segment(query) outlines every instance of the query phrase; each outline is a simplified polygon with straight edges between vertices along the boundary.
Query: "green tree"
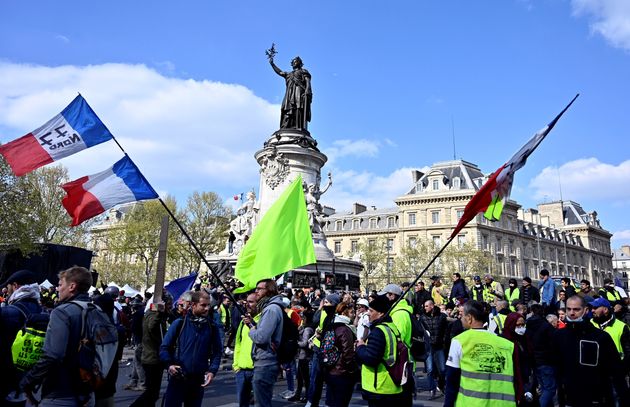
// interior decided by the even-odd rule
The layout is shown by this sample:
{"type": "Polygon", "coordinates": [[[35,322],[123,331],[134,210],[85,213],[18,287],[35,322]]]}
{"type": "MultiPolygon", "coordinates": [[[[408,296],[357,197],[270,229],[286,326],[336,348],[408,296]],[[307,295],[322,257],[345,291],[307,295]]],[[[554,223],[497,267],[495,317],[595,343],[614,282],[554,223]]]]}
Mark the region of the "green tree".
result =
{"type": "Polygon", "coordinates": [[[396,281],[400,282],[407,281],[412,282],[422,271],[433,257],[439,248],[436,248],[432,241],[424,239],[417,239],[414,245],[407,244],[403,246],[395,260],[394,270],[395,270],[396,281]]]}
{"type": "Polygon", "coordinates": [[[489,253],[485,252],[477,247],[474,243],[467,242],[460,245],[453,243],[446,249],[441,257],[445,272],[451,273],[459,272],[463,278],[466,277],[471,281],[474,275],[481,275],[486,273],[491,264],[492,259],[489,253]]]}
{"type": "Polygon", "coordinates": [[[387,271],[386,271],[388,251],[387,250],[387,240],[383,237],[378,237],[374,238],[363,238],[357,244],[356,253],[350,253],[348,257],[354,257],[358,255],[359,259],[363,265],[361,284],[366,293],[373,289],[377,289],[383,286],[387,280],[387,271]]]}

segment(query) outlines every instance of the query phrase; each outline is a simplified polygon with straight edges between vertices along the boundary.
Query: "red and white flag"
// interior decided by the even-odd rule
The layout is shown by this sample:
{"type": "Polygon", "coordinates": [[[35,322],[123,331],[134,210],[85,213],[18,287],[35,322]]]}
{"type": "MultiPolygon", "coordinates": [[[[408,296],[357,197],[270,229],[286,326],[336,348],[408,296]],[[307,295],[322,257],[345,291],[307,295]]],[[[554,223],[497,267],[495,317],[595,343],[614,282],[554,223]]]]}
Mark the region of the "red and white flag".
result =
{"type": "Polygon", "coordinates": [[[486,182],[473,197],[466,206],[463,214],[451,235],[453,237],[480,212],[484,212],[484,216],[488,219],[494,221],[499,220],[505,203],[510,196],[514,175],[516,171],[524,166],[528,157],[538,146],[541,142],[552,129],[560,118],[572,104],[580,94],[578,94],[571,101],[550,123],[538,132],[507,162],[494,172],[486,182]]]}

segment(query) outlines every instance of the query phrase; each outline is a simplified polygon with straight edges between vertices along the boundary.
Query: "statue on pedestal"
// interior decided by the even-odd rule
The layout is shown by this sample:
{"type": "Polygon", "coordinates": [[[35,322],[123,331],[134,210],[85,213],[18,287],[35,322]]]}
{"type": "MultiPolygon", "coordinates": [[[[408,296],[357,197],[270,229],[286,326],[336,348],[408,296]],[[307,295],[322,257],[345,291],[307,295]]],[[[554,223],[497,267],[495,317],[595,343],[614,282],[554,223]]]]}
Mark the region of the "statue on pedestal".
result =
{"type": "Polygon", "coordinates": [[[307,125],[311,118],[311,103],[312,99],[311,76],[309,72],[303,68],[303,63],[300,57],[296,56],[291,62],[293,70],[289,72],[284,72],[274,64],[274,59],[276,52],[274,43],[272,47],[265,52],[273,69],[277,74],[285,78],[286,84],[286,92],[281,107],[280,129],[295,129],[307,131],[307,125]]]}
{"type": "Polygon", "coordinates": [[[321,225],[322,221],[321,218],[323,214],[323,209],[319,202],[321,196],[329,189],[332,184],[332,175],[329,171],[328,176],[328,182],[322,191],[319,187],[319,182],[307,185],[305,181],[303,185],[309,222],[311,229],[312,234],[322,234],[321,225]]]}
{"type": "Polygon", "coordinates": [[[230,232],[228,253],[237,255],[251,234],[255,225],[258,208],[256,206],[256,196],[253,190],[247,193],[247,199],[236,212],[237,216],[230,224],[230,232]]]}

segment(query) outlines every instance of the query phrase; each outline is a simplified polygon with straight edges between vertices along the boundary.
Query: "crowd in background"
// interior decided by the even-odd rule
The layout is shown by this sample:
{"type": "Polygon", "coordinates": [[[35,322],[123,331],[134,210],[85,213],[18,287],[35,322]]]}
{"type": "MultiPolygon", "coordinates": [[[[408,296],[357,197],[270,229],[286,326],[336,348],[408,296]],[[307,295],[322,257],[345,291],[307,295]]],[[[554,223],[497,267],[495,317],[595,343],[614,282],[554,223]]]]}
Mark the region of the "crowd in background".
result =
{"type": "MultiPolygon", "coordinates": [[[[231,359],[237,387],[236,402],[241,406],[270,406],[277,378],[285,379],[287,390],[280,394],[284,399],[311,407],[323,404],[330,407],[347,406],[357,385],[370,406],[389,405],[393,402],[410,406],[418,391],[427,391],[431,400],[443,398],[444,405],[538,405],[543,406],[628,405],[628,374],[630,370],[630,337],[627,293],[607,279],[599,290],[583,279],[578,288],[569,277],[555,283],[544,269],[536,286],[528,276],[519,281],[510,278],[505,286],[488,275],[473,277],[470,285],[456,272],[447,287],[439,276],[432,277],[428,287],[423,282],[391,284],[369,294],[308,288],[279,288],[273,280],[261,280],[254,291],[234,296],[207,280],[175,300],[164,290],[160,304],[154,304],[150,294],[128,297],[115,286],[92,292],[90,300],[101,305],[118,329],[120,346],[133,348],[132,372],[125,389],[140,392],[132,406],[154,405],[159,400],[162,377],[166,370],[170,381],[164,395],[165,406],[201,405],[204,387],[209,386],[218,371],[221,359],[231,359]],[[288,323],[295,325],[297,351],[285,360],[282,347],[291,334],[288,323]]],[[[8,321],[20,316],[9,311],[21,302],[34,303],[31,314],[49,313],[56,322],[55,312],[77,296],[89,301],[83,278],[69,294],[64,287],[45,289],[38,287],[32,275],[22,274],[3,283],[0,350],[4,361],[10,363],[11,333],[19,324],[8,321]]],[[[2,398],[16,405],[24,405],[36,388],[34,384],[45,383],[40,393],[43,405],[74,405],[56,403],[72,392],[72,384],[55,382],[46,386],[46,379],[22,372],[12,372],[15,376],[3,386],[2,398]]],[[[109,385],[96,390],[89,402],[103,406],[113,405],[118,372],[116,367],[108,374],[109,385]]],[[[47,342],[58,327],[48,325],[47,342]]],[[[60,362],[66,369],[68,361],[65,354],[60,362]]],[[[65,283],[78,277],[66,274],[65,283]]]]}

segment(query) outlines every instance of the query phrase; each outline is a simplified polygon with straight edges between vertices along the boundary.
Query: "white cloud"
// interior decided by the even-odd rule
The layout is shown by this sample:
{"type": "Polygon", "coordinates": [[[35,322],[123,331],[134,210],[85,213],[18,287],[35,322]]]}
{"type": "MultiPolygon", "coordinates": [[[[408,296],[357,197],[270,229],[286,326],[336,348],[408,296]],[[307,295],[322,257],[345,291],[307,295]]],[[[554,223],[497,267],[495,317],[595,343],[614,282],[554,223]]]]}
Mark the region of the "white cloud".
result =
{"type": "Polygon", "coordinates": [[[620,230],[622,231],[617,231],[613,233],[613,235],[612,240],[616,240],[614,241],[621,240],[630,240],[630,230],[620,230]]]}
{"type": "Polygon", "coordinates": [[[70,39],[66,36],[59,34],[54,36],[55,39],[67,44],[68,43],[70,42],[70,39]]]}
{"type": "Polygon", "coordinates": [[[586,16],[590,17],[590,31],[601,35],[615,47],[622,48],[630,51],[630,1],[626,0],[572,0],[573,14],[577,16],[586,16]]]}
{"type": "Polygon", "coordinates": [[[558,181],[551,181],[560,179],[563,194],[563,198],[578,201],[589,200],[595,197],[599,200],[606,200],[615,205],[630,206],[630,189],[626,188],[630,181],[630,159],[617,165],[600,162],[597,158],[586,158],[568,162],[558,167],[548,167],[530,181],[530,186],[534,191],[534,199],[540,199],[547,197],[559,197],[558,181]]]}
{"type": "MultiPolygon", "coordinates": [[[[143,65],[114,64],[48,67],[0,62],[0,126],[10,131],[0,135],[4,143],[35,129],[60,111],[80,92],[157,189],[217,190],[221,187],[242,189],[258,182],[258,167],[253,156],[275,129],[280,108],[257,96],[250,90],[241,85],[167,77],[143,65]]],[[[60,161],[69,169],[71,178],[98,172],[112,165],[122,154],[113,142],[108,142],[60,161]]]]}
{"type": "Polygon", "coordinates": [[[406,193],[412,186],[412,182],[411,171],[415,168],[400,168],[385,176],[381,176],[367,171],[359,172],[351,170],[347,171],[339,170],[333,170],[333,185],[329,191],[322,197],[321,201],[324,205],[334,207],[338,212],[350,210],[353,203],[357,202],[369,206],[375,205],[378,208],[395,207],[394,199],[406,193]]]}
{"type": "Polygon", "coordinates": [[[361,157],[377,157],[380,147],[380,142],[365,139],[353,140],[344,139],[334,141],[331,147],[324,149],[324,153],[328,156],[328,163],[330,164],[334,163],[337,159],[348,156],[361,157]]]}

